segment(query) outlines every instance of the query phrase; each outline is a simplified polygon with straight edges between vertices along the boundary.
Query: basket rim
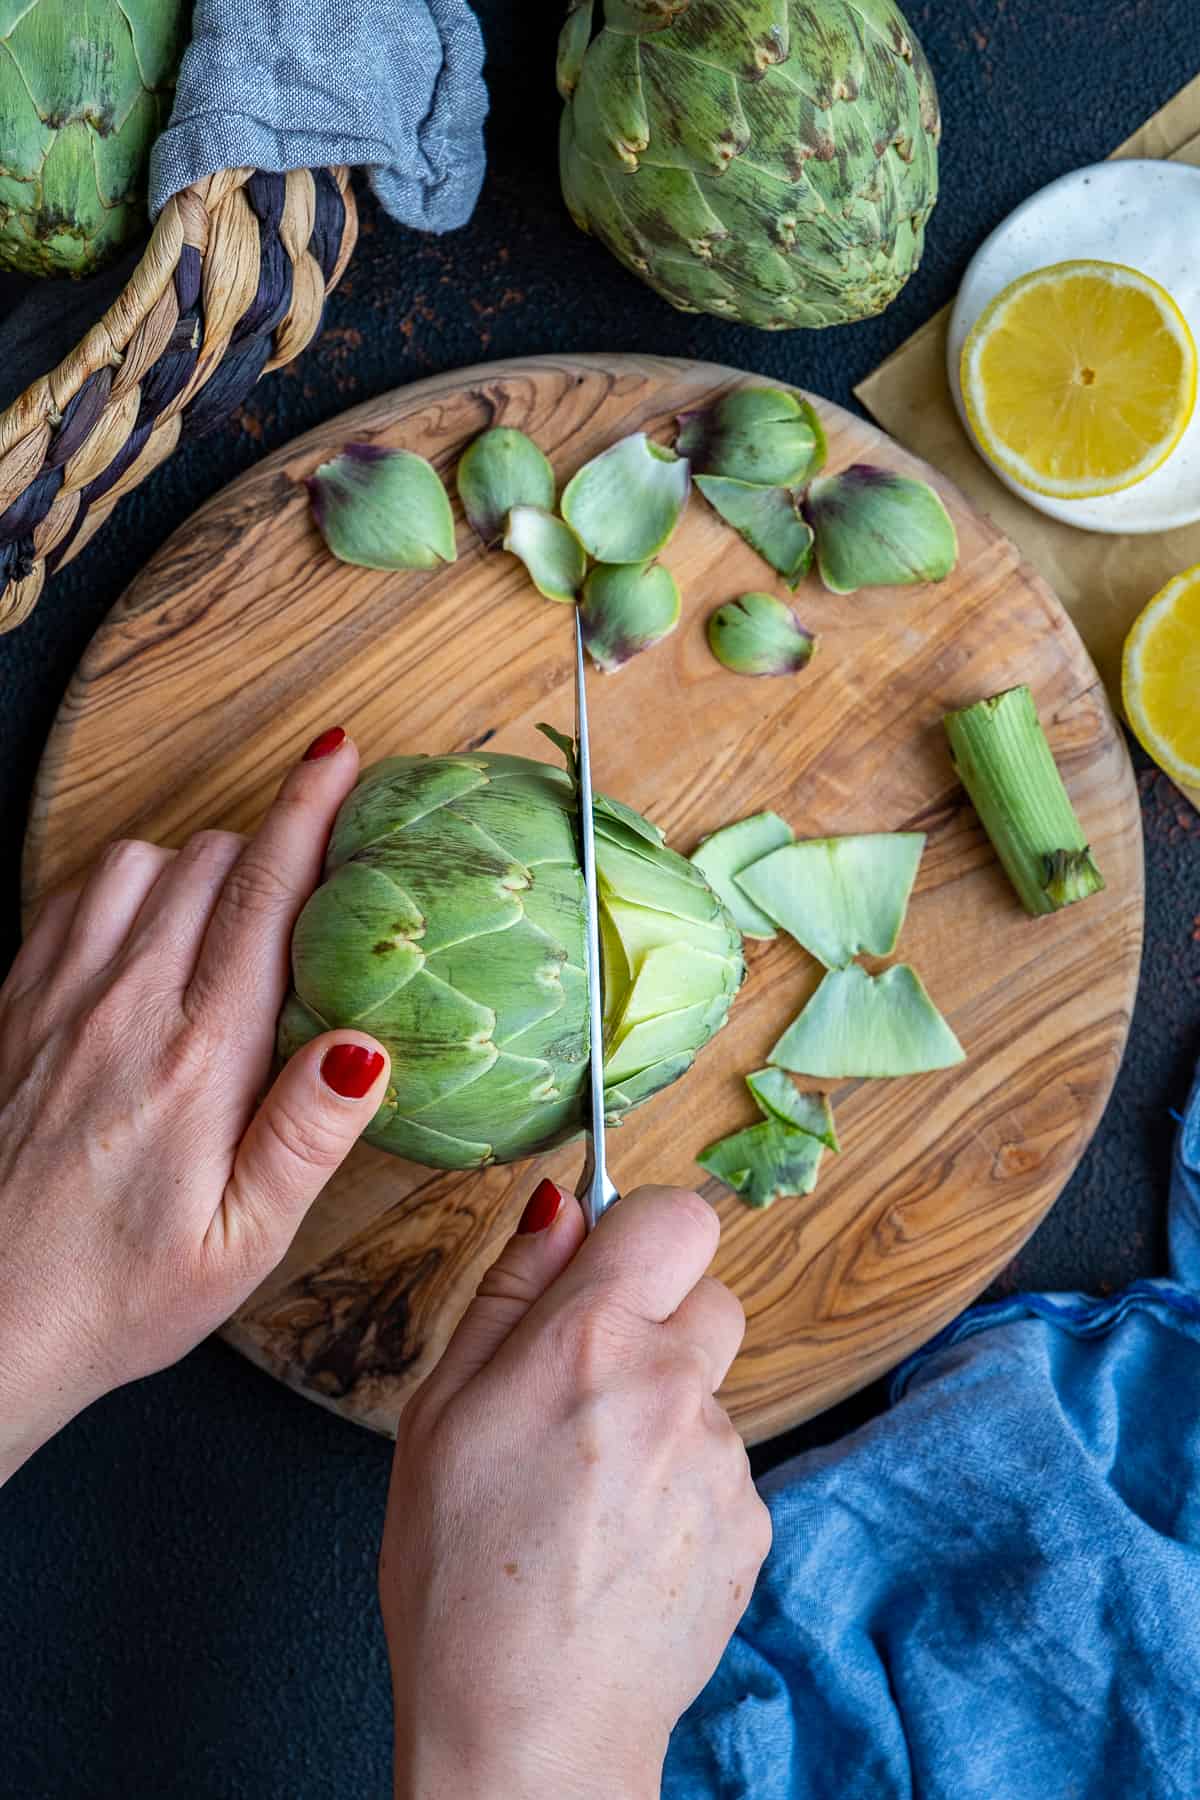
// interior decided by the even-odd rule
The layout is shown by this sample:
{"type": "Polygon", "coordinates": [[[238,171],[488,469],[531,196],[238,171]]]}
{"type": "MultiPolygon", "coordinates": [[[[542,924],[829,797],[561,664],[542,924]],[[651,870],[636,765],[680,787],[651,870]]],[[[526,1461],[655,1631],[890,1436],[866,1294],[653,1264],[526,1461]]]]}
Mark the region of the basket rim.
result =
{"type": "MultiPolygon", "coordinates": [[[[89,377],[105,366],[119,371],[130,339],[150,316],[173,281],[184,248],[190,245],[202,254],[207,246],[209,217],[233,191],[245,185],[257,171],[250,166],[211,173],[170,197],[159,214],[143,254],[125,285],[100,318],[56,366],[29,384],[0,414],[0,458],[32,433],[57,426],[68,404],[89,377]]],[[[354,232],[347,233],[328,287],[336,285],[353,250],[354,232]]],[[[329,171],[345,200],[350,184],[350,171],[347,165],[329,165],[329,171]]],[[[307,171],[274,171],[283,176],[307,171]]]]}

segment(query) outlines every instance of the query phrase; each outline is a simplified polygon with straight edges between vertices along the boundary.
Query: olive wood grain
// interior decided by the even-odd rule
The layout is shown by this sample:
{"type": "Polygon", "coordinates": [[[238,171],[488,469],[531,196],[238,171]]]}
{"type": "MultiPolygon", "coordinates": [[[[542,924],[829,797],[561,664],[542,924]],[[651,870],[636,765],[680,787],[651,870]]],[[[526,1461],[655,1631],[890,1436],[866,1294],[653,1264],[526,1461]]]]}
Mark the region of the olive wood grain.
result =
{"type": "MultiPolygon", "coordinates": [[[[934,480],[954,515],[962,545],[958,571],[938,586],[834,598],[810,577],[794,603],[821,646],[801,677],[747,680],[721,670],[707,651],[703,625],[712,607],[748,589],[782,588],[697,496],[664,559],[681,580],[684,620],[672,639],[591,687],[597,783],[654,817],[684,852],[719,824],[770,806],[804,835],[920,828],[930,836],[899,953],[917,967],[970,1053],[964,1066],[915,1080],[843,1083],[834,1098],[844,1153],[826,1158],[817,1192],[754,1214],[710,1183],[725,1229],[715,1268],[745,1302],[749,1331],[723,1395],[749,1441],[780,1430],[864,1384],[931,1335],[982,1288],[1036,1226],[1078,1161],[1109,1095],[1123,1049],[1138,974],[1143,898],[1140,820],[1129,760],[1095,670],[1066,614],[1012,545],[951,486],[866,423],[821,400],[832,467],[872,460],[934,480]],[[940,725],[942,712],[1028,680],[1108,885],[1105,894],[1046,920],[1023,915],[954,777],[940,725]]],[[[536,595],[514,559],[481,550],[458,514],[458,564],[431,575],[377,573],[343,566],[323,551],[299,480],[351,438],[425,453],[450,481],[463,445],[497,420],[534,434],[563,478],[625,431],[668,435],[671,417],[748,378],[732,370],[665,359],[579,356],[492,365],[436,378],[381,397],[310,432],[232,483],[167,542],[99,630],[65,696],[37,781],[24,864],[26,906],[84,867],[108,837],[132,833],[175,844],[200,826],[253,827],[286,765],[321,728],[343,721],[365,754],[481,747],[546,757],[539,719],[569,730],[572,714],[570,614],[536,595]]],[[[536,1163],[463,1177],[431,1173],[360,1147],[301,1229],[286,1260],[226,1329],[229,1340],[271,1373],[350,1418],[385,1431],[434,1359],[540,1172],[574,1182],[579,1152],[570,1146],[536,1163]]],[[[644,1179],[694,1184],[696,1150],[756,1116],[742,1083],[816,984],[816,965],[783,937],[749,948],[750,975],[731,1022],[683,1082],[640,1112],[612,1139],[613,1172],[625,1191],[644,1179]]]]}

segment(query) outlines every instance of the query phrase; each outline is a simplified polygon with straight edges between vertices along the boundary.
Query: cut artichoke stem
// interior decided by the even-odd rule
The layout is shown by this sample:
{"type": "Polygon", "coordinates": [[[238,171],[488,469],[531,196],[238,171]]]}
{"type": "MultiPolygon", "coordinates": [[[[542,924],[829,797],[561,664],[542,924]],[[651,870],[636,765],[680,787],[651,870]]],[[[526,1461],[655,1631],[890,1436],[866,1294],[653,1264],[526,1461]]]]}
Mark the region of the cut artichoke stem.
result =
{"type": "Polygon", "coordinates": [[[329,549],[340,561],[377,570],[430,570],[457,559],[452,511],[442,481],[430,463],[414,453],[361,443],[348,443],[337,457],[319,467],[306,483],[316,524],[329,549]]]}
{"type": "Polygon", "coordinates": [[[564,489],[561,513],[595,561],[605,564],[644,564],[662,550],[676,529],[690,493],[690,464],[639,432],[624,438],[584,466],[564,489]]]}
{"type": "Polygon", "coordinates": [[[746,1084],[756,1104],[765,1117],[777,1119],[815,1137],[835,1153],[840,1151],[831,1106],[827,1096],[805,1092],[796,1088],[789,1075],[783,1069],[768,1067],[746,1076],[746,1084]]]}
{"type": "Polygon", "coordinates": [[[569,526],[552,513],[535,506],[517,506],[509,513],[502,547],[523,562],[535,587],[545,598],[569,604],[575,601],[586,575],[587,561],[583,547],[569,526]]]}
{"type": "MultiPolygon", "coordinates": [[[[302,912],[293,937],[293,989],[280,1018],[279,1051],[288,1056],[331,1027],[357,1026],[385,1043],[392,1060],[392,1082],[367,1136],[377,1147],[438,1168],[471,1168],[539,1153],[576,1135],[583,1126],[590,1034],[585,966],[585,911],[573,780],[559,769],[518,757],[480,752],[429,758],[397,757],[368,769],[337,815],[326,876],[302,912]]],[[[739,933],[700,873],[663,844],[657,829],[618,803],[596,798],[596,844],[602,918],[605,1013],[614,1052],[606,1061],[606,1104],[613,1123],[683,1074],[726,1018],[744,971],[739,933]]]]}
{"type": "Polygon", "coordinates": [[[742,481],[708,475],[696,475],[696,484],[715,511],[794,589],[811,566],[814,540],[812,529],[802,515],[798,499],[791,489],[784,487],[762,487],[742,481]]]}
{"type": "Polygon", "coordinates": [[[769,1119],[709,1145],[696,1159],[700,1166],[738,1194],[749,1207],[762,1210],[777,1199],[808,1194],[816,1187],[824,1146],[818,1138],[779,1119],[769,1119]]]}
{"type": "Polygon", "coordinates": [[[857,464],[836,475],[821,476],[810,485],[804,499],[804,513],[814,532],[817,564],[824,586],[834,594],[851,594],[863,588],[913,585],[942,580],[954,569],[959,553],[954,525],[939,496],[928,484],[867,464],[857,464]]]}
{"type": "Polygon", "coordinates": [[[489,549],[501,541],[511,511],[516,507],[535,507],[551,513],[555,506],[556,484],[553,469],[540,448],[524,433],[514,428],[498,427],[484,432],[462,453],[456,475],[457,490],[469,523],[489,549]]]}
{"type": "Polygon", "coordinates": [[[705,839],[693,853],[690,860],[699,869],[727,909],[744,936],[760,940],[770,940],[776,937],[776,927],[770,918],[750,900],[735,879],[739,872],[774,850],[793,841],[793,832],[785,821],[773,812],[766,811],[720,829],[705,839]]]}
{"type": "Polygon", "coordinates": [[[597,565],[587,578],[579,605],[584,645],[596,666],[608,674],[616,671],[640,652],[653,646],[677,629],[681,610],[680,592],[672,574],[660,564],[648,563],[641,565],[597,565]]]}
{"type": "Polygon", "coordinates": [[[1076,815],[1042,727],[1030,688],[1022,684],[943,717],[956,770],[995,850],[1026,911],[1035,916],[1052,913],[1102,890],[1105,884],[1076,815]]]}
{"type": "Polygon", "coordinates": [[[792,609],[784,602],[766,593],[750,593],[722,606],[711,615],[707,627],[708,643],[716,660],[733,673],[756,677],[793,675],[806,668],[816,650],[817,639],[804,628],[792,609]]]}
{"type": "Polygon", "coordinates": [[[965,1051],[927,993],[915,972],[907,965],[898,964],[873,977],[855,962],[847,967],[827,972],[812,998],[777,1043],[769,1056],[770,1063],[793,1072],[826,1079],[910,1076],[955,1065],[965,1059],[965,1051]]]}
{"type": "Polygon", "coordinates": [[[797,488],[817,474],[827,454],[826,438],[818,416],[807,399],[785,390],[753,387],[739,389],[723,396],[708,410],[680,415],[676,450],[691,461],[694,469],[712,477],[768,488],[797,488]]]}
{"type": "Polygon", "coordinates": [[[896,946],[926,840],[923,833],[872,834],[805,841],[784,846],[741,870],[735,879],[748,898],[828,968],[840,970],[861,954],[889,956],[896,946]]]}

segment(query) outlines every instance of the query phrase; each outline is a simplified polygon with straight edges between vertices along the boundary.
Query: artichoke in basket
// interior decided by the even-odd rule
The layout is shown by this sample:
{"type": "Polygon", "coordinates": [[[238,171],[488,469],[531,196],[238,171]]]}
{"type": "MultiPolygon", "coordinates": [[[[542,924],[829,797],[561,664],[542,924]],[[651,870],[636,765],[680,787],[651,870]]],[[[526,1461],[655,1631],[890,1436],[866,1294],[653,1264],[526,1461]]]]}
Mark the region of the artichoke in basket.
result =
{"type": "MultiPolygon", "coordinates": [[[[515,756],[472,754],[387,759],[367,770],[341,810],[332,837],[324,882],[302,912],[293,939],[293,989],[280,1020],[279,1047],[285,1057],[329,1027],[356,1026],[380,1039],[392,1057],[391,1084],[366,1139],[381,1148],[430,1166],[455,1170],[513,1161],[564,1142],[582,1129],[590,1037],[586,985],[584,889],[576,844],[577,804],[573,781],[561,771],[515,756]]],[[[607,1100],[612,1123],[681,1076],[726,1018],[744,971],[740,934],[700,872],[665,846],[657,829],[627,807],[598,797],[595,810],[603,956],[607,1100]]]]}
{"type": "Polygon", "coordinates": [[[100,269],[136,238],[146,224],[148,163],[152,144],[168,120],[176,74],[189,34],[192,0],[0,0],[0,267],[34,276],[85,276],[100,269]]]}
{"type": "Polygon", "coordinates": [[[925,226],[936,200],[940,119],[935,84],[923,51],[893,0],[573,0],[560,43],[558,74],[565,105],[560,136],[563,191],[573,218],[674,305],[766,328],[817,327],[860,319],[886,308],[919,263],[925,226]]]}

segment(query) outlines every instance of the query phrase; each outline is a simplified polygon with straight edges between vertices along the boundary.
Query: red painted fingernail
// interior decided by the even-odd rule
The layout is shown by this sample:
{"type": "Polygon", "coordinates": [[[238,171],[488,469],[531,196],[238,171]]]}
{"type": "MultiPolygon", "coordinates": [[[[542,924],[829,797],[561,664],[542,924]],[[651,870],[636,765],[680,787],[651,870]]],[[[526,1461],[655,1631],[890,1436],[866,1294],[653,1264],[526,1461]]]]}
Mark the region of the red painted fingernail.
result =
{"type": "Polygon", "coordinates": [[[377,1080],[384,1066],[385,1058],[379,1051],[356,1044],[346,1043],[333,1046],[323,1058],[320,1069],[322,1079],[340,1098],[359,1099],[365,1097],[377,1080]]]}
{"type": "Polygon", "coordinates": [[[517,1228],[518,1234],[533,1234],[544,1230],[552,1224],[560,1211],[564,1196],[558,1186],[550,1179],[543,1179],[535,1190],[522,1215],[517,1228]]]}
{"type": "Polygon", "coordinates": [[[346,740],[347,733],[341,726],[335,726],[320,734],[309,746],[302,759],[307,762],[318,760],[336,752],[346,740]]]}

